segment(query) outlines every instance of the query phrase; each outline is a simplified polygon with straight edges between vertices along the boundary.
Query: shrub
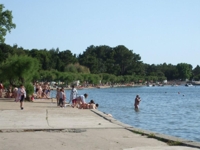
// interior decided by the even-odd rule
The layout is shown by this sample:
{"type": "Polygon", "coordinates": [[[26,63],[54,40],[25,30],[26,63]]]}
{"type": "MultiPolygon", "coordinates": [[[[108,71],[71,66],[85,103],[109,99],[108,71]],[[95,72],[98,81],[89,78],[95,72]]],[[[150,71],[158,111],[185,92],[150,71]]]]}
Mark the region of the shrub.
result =
{"type": "Polygon", "coordinates": [[[29,95],[32,95],[34,92],[34,87],[31,83],[27,83],[26,85],[25,83],[26,95],[26,99],[29,99],[29,95]]]}

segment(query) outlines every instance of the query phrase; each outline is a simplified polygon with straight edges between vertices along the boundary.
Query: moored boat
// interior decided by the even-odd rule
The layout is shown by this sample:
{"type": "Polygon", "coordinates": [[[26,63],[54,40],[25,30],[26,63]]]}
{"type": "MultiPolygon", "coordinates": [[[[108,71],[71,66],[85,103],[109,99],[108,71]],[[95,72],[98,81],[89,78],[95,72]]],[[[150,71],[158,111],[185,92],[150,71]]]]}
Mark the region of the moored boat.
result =
{"type": "Polygon", "coordinates": [[[190,83],[186,83],[185,86],[189,87],[192,86],[194,86],[190,83]]]}

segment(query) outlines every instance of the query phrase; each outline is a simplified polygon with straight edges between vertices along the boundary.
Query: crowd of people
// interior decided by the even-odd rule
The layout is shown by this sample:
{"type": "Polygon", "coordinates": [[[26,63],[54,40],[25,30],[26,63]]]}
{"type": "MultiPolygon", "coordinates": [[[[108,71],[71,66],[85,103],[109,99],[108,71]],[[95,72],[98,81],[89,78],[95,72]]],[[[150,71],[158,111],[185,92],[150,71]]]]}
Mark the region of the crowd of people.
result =
{"type": "Polygon", "coordinates": [[[65,106],[70,104],[73,108],[86,109],[97,109],[99,105],[97,104],[95,104],[94,100],[91,100],[88,104],[86,101],[87,96],[88,98],[88,94],[86,93],[82,95],[79,95],[78,97],[78,92],[76,88],[72,84],[72,88],[70,92],[70,98],[68,104],[66,101],[66,95],[64,89],[64,88],[59,89],[58,87],[57,89],[56,98],[57,102],[57,106],[61,107],[61,108],[65,107],[65,106]]]}
{"type": "MultiPolygon", "coordinates": [[[[88,103],[87,104],[85,99],[88,97],[88,94],[80,95],[78,95],[78,92],[74,85],[72,85],[72,89],[70,91],[69,103],[67,100],[66,94],[64,88],[57,88],[56,94],[57,106],[61,107],[62,108],[66,106],[67,105],[74,107],[72,108],[87,109],[96,109],[98,108],[98,104],[95,104],[94,100],[92,100],[88,103]]],[[[0,98],[14,98],[16,102],[20,101],[20,108],[23,109],[24,109],[23,104],[25,98],[27,97],[25,88],[22,84],[18,89],[18,87],[14,87],[14,89],[11,85],[7,88],[4,87],[2,82],[0,82],[0,98]]],[[[36,99],[46,99],[51,98],[50,94],[51,92],[51,88],[49,84],[47,83],[35,83],[34,85],[33,83],[34,89],[34,90],[33,94],[28,96],[29,101],[33,101],[36,99]]]]}
{"type": "MultiPolygon", "coordinates": [[[[33,91],[32,95],[29,95],[29,100],[32,101],[36,98],[50,98],[50,91],[51,89],[49,84],[47,83],[42,84],[40,83],[35,83],[34,85],[33,83],[34,89],[34,93],[33,91]]],[[[14,87],[10,85],[8,86],[10,87],[5,88],[7,87],[4,87],[2,82],[0,82],[0,98],[4,97],[5,98],[14,98],[16,97],[16,93],[18,89],[18,87],[14,87]]]]}
{"type": "Polygon", "coordinates": [[[41,84],[43,83],[35,83],[34,86],[34,93],[33,94],[34,98],[39,98],[37,99],[44,98],[50,98],[50,94],[51,88],[49,84],[47,83],[49,82],[44,82],[46,83],[41,84]]]}
{"type": "MultiPolygon", "coordinates": [[[[97,109],[99,105],[94,102],[94,100],[90,100],[90,101],[88,104],[86,101],[88,94],[86,93],[82,95],[78,95],[78,92],[74,85],[72,85],[72,88],[70,92],[69,102],[67,104],[67,99],[64,88],[57,88],[56,96],[56,100],[57,106],[61,107],[62,108],[68,105],[72,106],[73,108],[86,109],[97,109]]],[[[24,86],[22,84],[19,88],[10,86],[7,89],[4,95],[5,98],[15,98],[16,103],[17,102],[20,101],[20,108],[23,109],[23,102],[26,97],[26,91],[24,86]]],[[[35,83],[34,86],[34,92],[33,94],[29,96],[29,100],[32,101],[36,98],[40,99],[43,98],[51,98],[50,96],[51,88],[49,84],[47,83],[42,84],[40,83],[35,83]]],[[[139,108],[139,104],[141,100],[139,96],[137,94],[134,102],[134,106],[137,111],[139,108]]],[[[4,87],[2,82],[0,82],[0,98],[4,97],[3,96],[4,87]]]]}

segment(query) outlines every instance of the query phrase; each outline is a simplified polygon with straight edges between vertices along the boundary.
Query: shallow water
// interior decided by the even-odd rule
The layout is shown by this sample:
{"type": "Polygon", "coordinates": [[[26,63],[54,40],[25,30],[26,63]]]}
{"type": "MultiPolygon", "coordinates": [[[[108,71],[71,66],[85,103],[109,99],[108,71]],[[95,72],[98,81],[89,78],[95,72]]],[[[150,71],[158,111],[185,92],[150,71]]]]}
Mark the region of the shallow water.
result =
{"type": "MultiPolygon", "coordinates": [[[[99,110],[106,113],[112,114],[114,118],[122,122],[130,125],[135,127],[169,135],[200,142],[200,86],[187,87],[183,86],[171,87],[173,86],[165,86],[163,87],[129,87],[117,88],[95,89],[84,89],[78,91],[80,95],[86,93],[90,94],[86,101],[88,102],[92,99],[99,104],[99,110]],[[139,111],[135,111],[133,106],[135,97],[137,94],[141,96],[142,102],[141,100],[139,111]]],[[[66,91],[67,97],[69,96],[70,91],[66,91]]]]}

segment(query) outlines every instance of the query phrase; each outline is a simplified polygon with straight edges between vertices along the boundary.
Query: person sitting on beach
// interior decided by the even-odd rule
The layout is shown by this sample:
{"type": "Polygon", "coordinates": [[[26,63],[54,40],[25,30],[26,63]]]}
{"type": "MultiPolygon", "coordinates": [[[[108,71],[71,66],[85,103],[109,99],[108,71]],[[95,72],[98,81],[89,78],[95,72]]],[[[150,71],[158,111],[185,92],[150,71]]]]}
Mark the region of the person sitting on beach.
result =
{"type": "Polygon", "coordinates": [[[86,94],[78,96],[76,99],[74,99],[73,103],[75,104],[71,106],[74,107],[79,107],[77,108],[84,107],[80,105],[85,105],[86,103],[85,99],[88,97],[88,94],[84,93],[86,94]]]}
{"type": "Polygon", "coordinates": [[[89,105],[89,109],[97,109],[99,105],[100,104],[95,104],[94,100],[92,100],[88,103],[89,105]]]}
{"type": "Polygon", "coordinates": [[[97,109],[99,105],[100,104],[90,103],[92,104],[87,103],[89,104],[86,103],[81,105],[80,105],[79,109],[97,109]]]}
{"type": "Polygon", "coordinates": [[[141,100],[138,94],[135,99],[135,104],[134,102],[135,109],[139,109],[139,104],[141,100]]]}
{"type": "Polygon", "coordinates": [[[48,84],[46,83],[45,82],[42,86],[42,98],[49,98],[47,96],[48,84]]]}
{"type": "Polygon", "coordinates": [[[89,109],[97,109],[99,106],[99,104],[89,104],[89,109]]]}
{"type": "Polygon", "coordinates": [[[80,105],[79,109],[89,109],[91,107],[89,106],[96,103],[92,100],[91,99],[89,103],[84,103],[80,105]]]}
{"type": "Polygon", "coordinates": [[[41,84],[37,84],[39,85],[36,87],[37,94],[37,98],[42,98],[42,89],[41,84]]]}
{"type": "Polygon", "coordinates": [[[34,97],[35,97],[33,93],[30,97],[30,101],[33,102],[34,101],[34,97]]]}
{"type": "Polygon", "coordinates": [[[95,104],[94,100],[89,100],[91,101],[87,104],[95,104]]]}
{"type": "Polygon", "coordinates": [[[13,98],[13,90],[11,84],[8,89],[8,98],[13,98]]]}
{"type": "Polygon", "coordinates": [[[97,109],[99,105],[100,104],[95,104],[94,100],[90,100],[90,102],[89,103],[85,103],[80,105],[79,109],[97,109]]]}
{"type": "Polygon", "coordinates": [[[46,98],[50,98],[50,94],[51,90],[50,86],[48,86],[45,92],[46,92],[46,98]]]}

